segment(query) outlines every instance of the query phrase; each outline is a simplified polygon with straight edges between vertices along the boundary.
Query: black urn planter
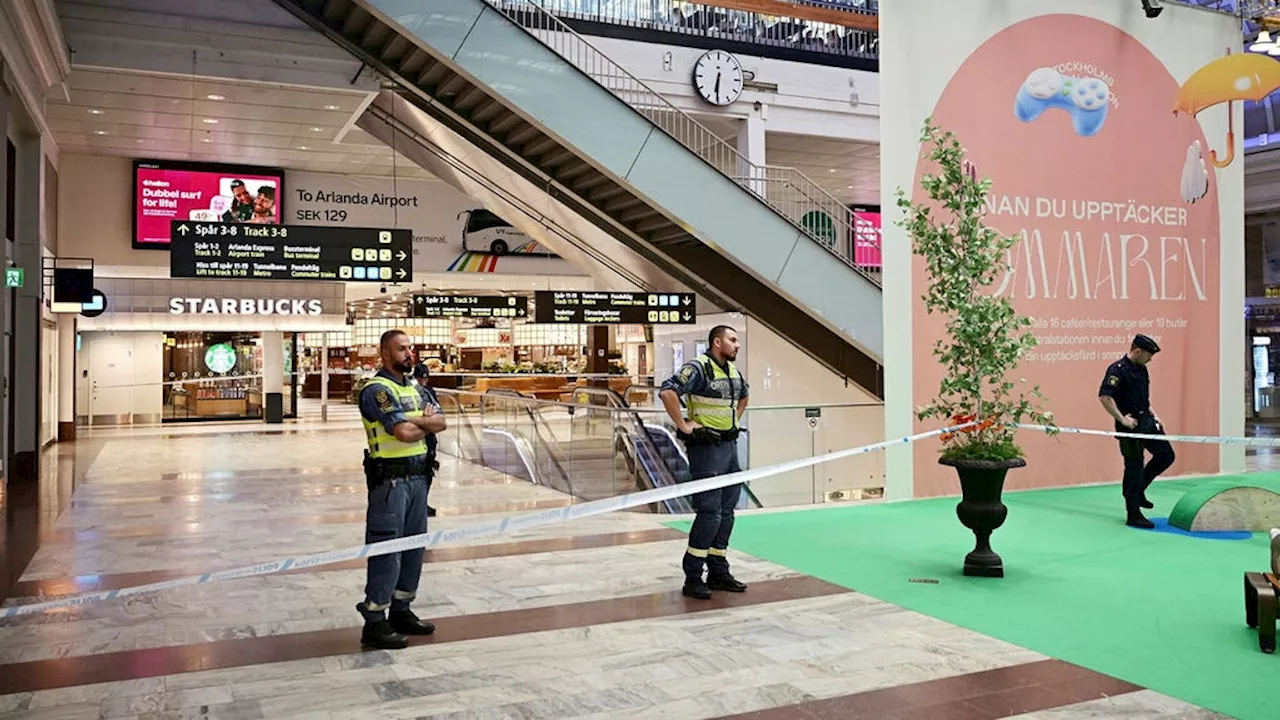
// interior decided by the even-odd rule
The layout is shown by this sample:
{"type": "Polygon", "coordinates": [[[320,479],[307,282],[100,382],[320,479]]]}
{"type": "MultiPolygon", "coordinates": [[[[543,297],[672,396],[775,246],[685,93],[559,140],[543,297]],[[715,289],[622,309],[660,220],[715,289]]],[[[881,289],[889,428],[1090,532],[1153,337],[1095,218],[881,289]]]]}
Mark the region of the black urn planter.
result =
{"type": "Polygon", "coordinates": [[[1002,558],[990,548],[990,534],[1004,523],[1008,511],[1001,499],[1005,477],[1008,470],[1026,466],[1025,460],[1020,458],[1005,461],[943,458],[938,462],[957,469],[962,490],[962,499],[956,509],[959,520],[974,533],[976,540],[975,548],[965,558],[963,574],[967,576],[986,577],[1004,577],[1002,558]]]}

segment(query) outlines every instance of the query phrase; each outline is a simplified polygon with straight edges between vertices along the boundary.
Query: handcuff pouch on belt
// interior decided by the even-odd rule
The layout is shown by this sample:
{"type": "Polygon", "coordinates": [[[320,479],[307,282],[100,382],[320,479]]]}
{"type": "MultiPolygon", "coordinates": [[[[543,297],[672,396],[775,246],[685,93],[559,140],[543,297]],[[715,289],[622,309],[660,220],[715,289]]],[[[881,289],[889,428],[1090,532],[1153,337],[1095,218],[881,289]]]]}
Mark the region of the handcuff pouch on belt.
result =
{"type": "Polygon", "coordinates": [[[677,437],[687,445],[697,446],[702,445],[712,445],[720,443],[736,441],[740,432],[739,427],[728,430],[719,430],[703,427],[698,427],[691,433],[677,432],[677,437]]]}

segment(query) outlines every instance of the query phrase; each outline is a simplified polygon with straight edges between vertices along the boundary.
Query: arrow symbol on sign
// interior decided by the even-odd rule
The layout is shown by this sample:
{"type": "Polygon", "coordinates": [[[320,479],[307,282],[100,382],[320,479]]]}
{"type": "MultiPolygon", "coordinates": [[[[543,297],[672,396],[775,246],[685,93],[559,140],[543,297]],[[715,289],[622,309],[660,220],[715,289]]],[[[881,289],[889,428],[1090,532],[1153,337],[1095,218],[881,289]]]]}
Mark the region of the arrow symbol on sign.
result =
{"type": "Polygon", "coordinates": [[[685,312],[683,318],[687,323],[687,321],[691,321],[692,318],[690,314],[691,313],[685,312]]]}
{"type": "Polygon", "coordinates": [[[687,306],[691,304],[692,303],[692,299],[686,296],[683,300],[683,304],[687,306]]]}
{"type": "Polygon", "coordinates": [[[406,259],[407,255],[403,250],[402,250],[398,252],[398,259],[402,261],[406,259]]]}
{"type": "Polygon", "coordinates": [[[181,234],[185,236],[189,231],[189,227],[186,224],[180,225],[178,229],[181,234]]]}
{"type": "Polygon", "coordinates": [[[401,279],[405,278],[406,274],[405,270],[402,268],[397,271],[397,276],[401,279]]]}

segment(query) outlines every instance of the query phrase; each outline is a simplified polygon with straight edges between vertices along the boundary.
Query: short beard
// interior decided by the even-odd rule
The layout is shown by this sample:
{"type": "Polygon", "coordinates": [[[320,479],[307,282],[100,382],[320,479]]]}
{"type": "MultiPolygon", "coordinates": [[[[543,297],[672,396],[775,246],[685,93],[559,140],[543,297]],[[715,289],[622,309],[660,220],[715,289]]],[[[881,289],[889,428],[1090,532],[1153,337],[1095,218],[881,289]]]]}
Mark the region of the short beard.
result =
{"type": "Polygon", "coordinates": [[[397,371],[401,373],[406,374],[411,373],[414,367],[412,363],[404,363],[396,362],[391,366],[397,371]]]}

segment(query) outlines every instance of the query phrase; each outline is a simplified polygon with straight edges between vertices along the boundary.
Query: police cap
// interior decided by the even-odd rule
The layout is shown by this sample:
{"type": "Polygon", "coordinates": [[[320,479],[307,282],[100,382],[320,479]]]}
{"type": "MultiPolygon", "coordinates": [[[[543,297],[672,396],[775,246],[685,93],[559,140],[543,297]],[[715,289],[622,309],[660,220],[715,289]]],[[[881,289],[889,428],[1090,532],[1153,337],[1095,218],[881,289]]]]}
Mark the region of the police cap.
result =
{"type": "Polygon", "coordinates": [[[1157,343],[1151,338],[1143,334],[1139,334],[1134,337],[1132,345],[1137,348],[1154,354],[1159,353],[1161,349],[1157,343]]]}
{"type": "Polygon", "coordinates": [[[420,363],[414,367],[413,373],[413,377],[420,379],[428,378],[430,373],[426,363],[420,363]]]}

